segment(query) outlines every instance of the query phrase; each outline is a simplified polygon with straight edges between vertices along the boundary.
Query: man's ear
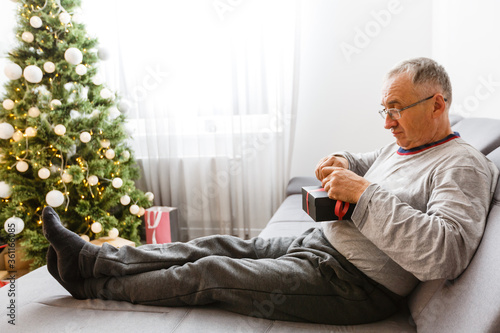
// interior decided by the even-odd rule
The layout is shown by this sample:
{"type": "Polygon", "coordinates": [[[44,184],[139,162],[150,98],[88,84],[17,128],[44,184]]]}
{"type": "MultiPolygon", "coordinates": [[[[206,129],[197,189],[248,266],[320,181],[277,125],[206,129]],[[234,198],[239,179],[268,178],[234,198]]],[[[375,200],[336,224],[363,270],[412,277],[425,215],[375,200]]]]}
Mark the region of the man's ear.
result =
{"type": "Polygon", "coordinates": [[[445,112],[446,108],[446,103],[442,94],[438,93],[437,95],[436,93],[435,100],[433,114],[433,118],[437,118],[439,117],[445,112]]]}

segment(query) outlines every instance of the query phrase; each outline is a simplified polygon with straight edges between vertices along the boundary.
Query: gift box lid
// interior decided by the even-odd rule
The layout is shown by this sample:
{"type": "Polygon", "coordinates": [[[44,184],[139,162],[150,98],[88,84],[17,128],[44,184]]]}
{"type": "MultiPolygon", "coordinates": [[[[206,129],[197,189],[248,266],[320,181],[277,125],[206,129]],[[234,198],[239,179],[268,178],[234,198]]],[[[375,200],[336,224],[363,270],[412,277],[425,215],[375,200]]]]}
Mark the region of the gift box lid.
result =
{"type": "Polygon", "coordinates": [[[303,194],[309,202],[313,202],[314,201],[315,206],[334,206],[336,201],[328,197],[328,193],[320,186],[308,186],[302,188],[303,192],[303,194]]]}

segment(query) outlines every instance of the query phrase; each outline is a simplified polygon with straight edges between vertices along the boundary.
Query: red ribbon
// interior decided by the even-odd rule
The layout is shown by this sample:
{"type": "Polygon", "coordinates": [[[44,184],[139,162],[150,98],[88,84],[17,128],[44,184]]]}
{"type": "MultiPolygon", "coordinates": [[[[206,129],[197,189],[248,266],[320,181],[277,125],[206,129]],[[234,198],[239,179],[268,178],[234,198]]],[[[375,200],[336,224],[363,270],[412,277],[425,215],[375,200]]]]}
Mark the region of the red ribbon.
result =
{"type": "Polygon", "coordinates": [[[338,200],[337,201],[335,207],[335,214],[338,216],[339,220],[342,220],[349,208],[349,203],[338,200]]]}
{"type": "MultiPolygon", "coordinates": [[[[335,215],[340,219],[338,220],[342,220],[349,208],[350,203],[338,200],[336,201],[335,210],[335,215]]],[[[309,193],[312,192],[316,192],[320,191],[324,192],[325,191],[324,187],[319,189],[313,190],[307,192],[306,199],[307,214],[310,215],[309,210],[309,193]]]]}
{"type": "Polygon", "coordinates": [[[324,191],[323,192],[326,190],[323,188],[319,188],[319,189],[308,191],[306,197],[307,214],[310,215],[309,212],[309,193],[312,192],[324,191]]]}

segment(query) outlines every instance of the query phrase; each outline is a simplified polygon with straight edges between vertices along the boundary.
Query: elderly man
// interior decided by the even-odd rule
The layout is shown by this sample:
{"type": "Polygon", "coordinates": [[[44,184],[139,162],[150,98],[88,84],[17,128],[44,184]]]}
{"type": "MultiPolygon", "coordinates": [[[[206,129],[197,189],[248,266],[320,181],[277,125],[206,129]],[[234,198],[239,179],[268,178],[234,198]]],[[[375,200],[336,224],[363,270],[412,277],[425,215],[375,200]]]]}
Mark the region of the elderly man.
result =
{"type": "Polygon", "coordinates": [[[399,301],[409,294],[419,281],[455,278],[466,268],[481,238],[498,173],[497,168],[482,155],[451,130],[448,113],[452,97],[451,86],[445,70],[433,60],[420,58],[403,62],[390,71],[383,86],[381,115],[385,120],[385,128],[390,129],[397,141],[374,152],[363,154],[339,153],[326,157],[319,162],[315,172],[331,198],[357,204],[350,220],[328,222],[295,238],[254,239],[246,241],[230,236],[209,236],[189,242],[116,249],[106,244],[101,248],[85,242],[77,235],[64,228],[51,207],[43,211],[44,233],[51,244],[47,256],[48,270],[76,299],[95,298],[120,300],[149,305],[172,306],[213,304],[234,312],[273,319],[336,324],[357,324],[380,320],[389,316],[397,310],[399,301]]]}

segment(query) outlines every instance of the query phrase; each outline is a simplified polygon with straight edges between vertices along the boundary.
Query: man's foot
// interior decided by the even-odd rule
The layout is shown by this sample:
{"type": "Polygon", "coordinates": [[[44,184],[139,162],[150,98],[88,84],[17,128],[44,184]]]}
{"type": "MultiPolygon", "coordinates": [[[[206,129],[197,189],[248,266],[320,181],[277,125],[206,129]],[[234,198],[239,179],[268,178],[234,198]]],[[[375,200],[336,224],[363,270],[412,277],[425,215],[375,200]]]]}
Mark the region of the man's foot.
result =
{"type": "Polygon", "coordinates": [[[58,260],[56,251],[51,245],[47,252],[47,267],[50,274],[76,299],[88,299],[85,295],[84,288],[84,279],[78,281],[70,282],[64,282],[60,277],[58,268],[57,264],[58,260]]]}
{"type": "MultiPolygon", "coordinates": [[[[43,231],[44,235],[51,244],[56,255],[57,264],[56,265],[59,277],[63,282],[68,283],[81,281],[83,278],[79,268],[79,255],[81,250],[86,243],[80,236],[67,229],[62,225],[58,216],[52,207],[45,207],[42,213],[43,227],[43,231]]],[[[51,266],[55,266],[53,262],[51,266]]]]}

